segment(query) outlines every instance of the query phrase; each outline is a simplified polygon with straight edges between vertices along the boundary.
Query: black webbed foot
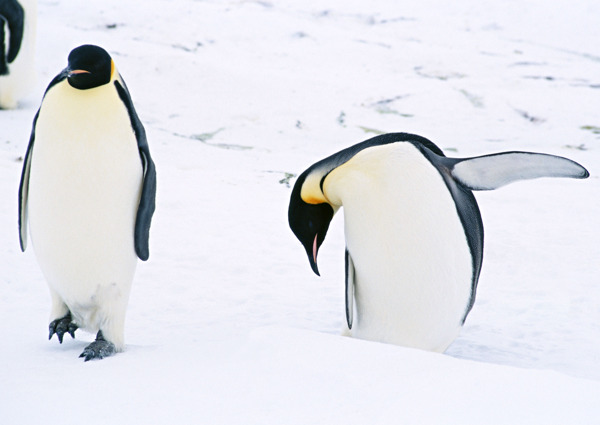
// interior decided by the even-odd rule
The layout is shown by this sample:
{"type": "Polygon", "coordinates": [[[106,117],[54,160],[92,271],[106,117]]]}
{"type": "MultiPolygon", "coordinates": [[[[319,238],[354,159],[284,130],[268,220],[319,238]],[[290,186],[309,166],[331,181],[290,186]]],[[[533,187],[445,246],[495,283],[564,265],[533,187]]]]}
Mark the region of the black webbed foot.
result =
{"type": "Polygon", "coordinates": [[[105,340],[103,336],[102,331],[99,331],[97,335],[96,340],[86,347],[79,357],[84,359],[86,362],[93,359],[102,359],[106,357],[110,356],[116,353],[116,349],[113,343],[105,340]]]}
{"type": "Polygon", "coordinates": [[[75,339],[75,332],[78,328],[77,324],[72,321],[72,317],[69,311],[64,317],[57,319],[53,321],[49,324],[49,341],[56,332],[57,338],[62,345],[64,333],[69,333],[75,339]]]}

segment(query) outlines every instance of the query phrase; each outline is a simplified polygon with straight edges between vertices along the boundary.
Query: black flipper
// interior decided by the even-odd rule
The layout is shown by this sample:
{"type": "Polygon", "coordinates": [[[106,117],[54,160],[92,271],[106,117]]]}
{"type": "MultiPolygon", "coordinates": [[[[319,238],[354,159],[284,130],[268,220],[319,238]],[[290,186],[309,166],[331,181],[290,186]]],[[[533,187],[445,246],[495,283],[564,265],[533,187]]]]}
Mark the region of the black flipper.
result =
{"type": "Polygon", "coordinates": [[[145,130],[134,108],[130,95],[124,82],[122,86],[117,79],[114,84],[121,99],[126,106],[137,141],[144,173],[142,192],[136,218],[135,231],[135,249],[138,256],[141,260],[146,261],[149,257],[149,233],[153,214],[155,210],[156,178],[155,166],[150,154],[149,147],[147,142],[145,130]]]}
{"type": "Polygon", "coordinates": [[[116,353],[116,349],[113,343],[105,340],[103,336],[102,331],[98,331],[97,336],[95,341],[88,345],[80,355],[79,357],[84,359],[86,362],[90,360],[97,359],[99,360],[113,355],[116,353]]]}
{"type": "Polygon", "coordinates": [[[20,4],[15,0],[2,0],[0,3],[0,75],[4,75],[8,74],[8,63],[12,63],[18,55],[22,41],[24,29],[24,20],[25,16],[24,11],[20,4]],[[6,46],[6,37],[4,21],[7,23],[9,34],[9,45],[7,50],[6,46]]]}
{"type": "Polygon", "coordinates": [[[28,194],[30,170],[32,153],[35,139],[35,129],[39,114],[39,109],[34,118],[30,139],[24,160],[19,189],[19,200],[18,207],[19,211],[18,218],[18,222],[21,250],[24,252],[27,246],[27,210],[28,194]]]}
{"type": "Polygon", "coordinates": [[[346,318],[349,329],[352,329],[353,320],[354,298],[355,275],[355,271],[353,261],[347,249],[345,251],[345,296],[346,318]]]}

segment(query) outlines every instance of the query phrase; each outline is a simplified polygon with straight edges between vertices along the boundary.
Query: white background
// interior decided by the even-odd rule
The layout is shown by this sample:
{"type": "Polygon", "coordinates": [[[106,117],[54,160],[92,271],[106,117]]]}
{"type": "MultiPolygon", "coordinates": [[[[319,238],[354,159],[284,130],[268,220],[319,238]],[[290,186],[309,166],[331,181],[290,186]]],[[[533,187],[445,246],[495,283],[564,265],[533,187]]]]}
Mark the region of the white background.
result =
{"type": "Polygon", "coordinates": [[[148,0],[142,1],[44,1],[38,5],[37,84],[17,111],[0,111],[0,423],[6,424],[138,423],[143,424],[449,424],[600,423],[600,180],[600,3],[589,0],[451,1],[228,1],[148,0]],[[340,337],[343,320],[343,218],[337,216],[319,255],[320,279],[312,273],[303,249],[287,226],[288,173],[297,175],[319,159],[382,132],[412,132],[430,138],[451,156],[471,156],[509,150],[536,151],[566,156],[583,164],[592,174],[586,181],[546,179],[517,183],[493,192],[476,193],[486,230],[486,245],[477,301],[460,336],[444,355],[340,337]],[[46,85],[65,65],[69,50],[87,42],[107,48],[127,83],[147,133],[158,174],[157,210],[151,231],[149,261],[138,266],[127,317],[125,352],[101,361],[85,363],[77,356],[95,336],[78,330],[75,339],[46,341],[50,298],[31,247],[22,255],[17,240],[17,196],[19,177],[33,119],[46,85]]]}

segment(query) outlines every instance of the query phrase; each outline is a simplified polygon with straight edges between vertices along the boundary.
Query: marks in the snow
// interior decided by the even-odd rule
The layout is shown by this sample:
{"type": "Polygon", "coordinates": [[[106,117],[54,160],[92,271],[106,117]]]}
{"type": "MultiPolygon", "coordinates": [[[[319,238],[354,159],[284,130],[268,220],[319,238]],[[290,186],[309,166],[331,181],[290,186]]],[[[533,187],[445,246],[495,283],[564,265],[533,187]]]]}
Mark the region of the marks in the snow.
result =
{"type": "Polygon", "coordinates": [[[515,112],[525,119],[534,124],[540,124],[546,121],[544,118],[538,117],[532,115],[526,111],[514,108],[513,108],[515,112]]]}
{"type": "Polygon", "coordinates": [[[471,104],[473,107],[478,108],[482,108],[484,107],[483,98],[472,93],[464,89],[458,89],[458,92],[462,94],[471,104]]]}
{"type": "Polygon", "coordinates": [[[409,113],[401,112],[397,109],[400,109],[394,104],[398,101],[404,99],[410,95],[398,95],[393,97],[389,98],[382,99],[374,102],[364,103],[363,102],[363,106],[373,109],[376,112],[380,114],[388,114],[397,115],[402,117],[409,118],[413,117],[414,115],[409,113]]]}
{"type": "Polygon", "coordinates": [[[554,81],[558,79],[550,75],[544,75],[546,76],[540,75],[526,75],[522,77],[525,79],[540,80],[550,81],[554,81]]]}
{"type": "Polygon", "coordinates": [[[205,141],[201,140],[199,140],[203,143],[210,146],[224,149],[235,150],[251,150],[255,148],[251,146],[244,145],[225,143],[209,143],[205,141]]]}
{"type": "Polygon", "coordinates": [[[250,150],[254,148],[251,146],[235,144],[227,143],[219,143],[209,142],[209,140],[213,139],[216,135],[226,129],[220,128],[212,132],[209,132],[192,135],[188,137],[193,140],[197,140],[207,145],[219,148],[235,150],[250,150]]]}
{"type": "Polygon", "coordinates": [[[576,150],[584,151],[588,150],[588,149],[584,143],[577,145],[571,145],[569,144],[563,146],[566,148],[576,150]]]}
{"type": "MultiPolygon", "coordinates": [[[[398,102],[410,96],[408,93],[387,98],[384,98],[376,101],[368,100],[362,103],[361,106],[370,109],[379,114],[395,116],[406,118],[411,118],[415,116],[411,113],[401,112],[398,102]]],[[[367,134],[379,135],[387,133],[386,132],[366,125],[357,125],[357,127],[367,134]]],[[[341,111],[337,119],[338,124],[346,128],[346,115],[344,111],[341,111]]]]}
{"type": "Polygon", "coordinates": [[[361,39],[356,39],[353,41],[360,43],[369,45],[374,46],[390,49],[392,48],[392,45],[385,43],[381,42],[377,42],[361,39]]]}
{"type": "Polygon", "coordinates": [[[318,12],[313,15],[319,18],[346,19],[357,21],[370,26],[384,25],[418,21],[413,17],[402,16],[390,17],[392,18],[381,17],[377,14],[343,13],[338,12],[327,9],[318,12]]]}
{"type": "Polygon", "coordinates": [[[596,62],[600,62],[600,56],[593,54],[588,53],[575,50],[556,47],[542,43],[538,43],[529,41],[521,40],[516,40],[516,41],[532,45],[539,47],[547,48],[547,49],[572,55],[589,60],[596,62]]]}
{"type": "Polygon", "coordinates": [[[547,62],[543,62],[525,61],[520,61],[512,63],[508,66],[511,67],[515,67],[528,66],[526,67],[533,66],[547,66],[548,64],[547,62]]]}
{"type": "Polygon", "coordinates": [[[165,129],[159,128],[159,130],[166,132],[176,137],[199,141],[204,144],[213,147],[231,150],[251,150],[255,148],[252,146],[244,145],[228,143],[222,143],[208,142],[212,139],[220,132],[225,130],[225,128],[220,128],[214,131],[189,135],[182,134],[165,129]]]}
{"type": "Polygon", "coordinates": [[[195,140],[199,140],[202,142],[206,142],[211,139],[212,139],[219,133],[224,130],[224,128],[220,128],[214,131],[196,134],[190,136],[190,138],[195,140]]]}
{"type": "Polygon", "coordinates": [[[110,31],[122,28],[128,26],[124,23],[120,22],[110,22],[108,23],[96,24],[85,27],[79,24],[73,25],[72,24],[72,28],[75,28],[79,30],[87,32],[92,31],[106,31],[106,30],[110,31]]]}
{"type": "Polygon", "coordinates": [[[586,80],[579,80],[577,81],[572,83],[571,85],[577,87],[577,86],[582,87],[580,86],[587,87],[593,89],[600,89],[600,83],[592,83],[586,80]]]}
{"type": "Polygon", "coordinates": [[[306,32],[300,31],[296,31],[298,32],[294,32],[291,36],[292,38],[299,39],[309,38],[310,36],[306,32]]]}
{"type": "Polygon", "coordinates": [[[579,78],[573,79],[560,78],[550,75],[526,75],[521,78],[527,79],[553,82],[560,82],[565,83],[573,87],[585,87],[593,89],[600,89],[600,83],[593,83],[588,80],[579,78]]]}
{"type": "Polygon", "coordinates": [[[600,126],[586,125],[584,125],[579,128],[586,131],[589,131],[596,135],[600,136],[600,126]]]}
{"type": "Polygon", "coordinates": [[[266,170],[265,172],[268,173],[278,174],[283,175],[283,179],[282,177],[278,182],[280,184],[284,185],[288,188],[290,188],[290,180],[296,177],[297,176],[296,174],[283,171],[266,170]]]}
{"type": "Polygon", "coordinates": [[[466,77],[466,75],[461,73],[455,72],[444,72],[433,70],[427,70],[423,68],[425,67],[419,66],[415,66],[414,69],[415,73],[420,76],[425,78],[436,79],[443,81],[454,79],[461,79],[466,77]]]}
{"type": "MultiPolygon", "coordinates": [[[[562,82],[574,87],[586,87],[594,89],[600,89],[600,83],[595,83],[583,78],[563,78],[552,75],[539,73],[541,74],[529,74],[521,76],[523,79],[553,82],[562,82]]],[[[531,68],[548,66],[548,62],[522,61],[518,61],[509,65],[509,67],[524,67],[531,68]]],[[[599,62],[600,58],[598,58],[599,62]]]]}
{"type": "MultiPolygon", "coordinates": [[[[175,49],[176,49],[191,53],[195,53],[199,50],[198,49],[204,46],[204,43],[197,41],[196,43],[191,46],[187,46],[182,44],[172,44],[171,46],[175,49]]],[[[214,43],[214,41],[211,42],[214,43]]]]}
{"type": "Polygon", "coordinates": [[[364,126],[357,126],[366,133],[369,134],[380,135],[385,134],[385,132],[380,130],[364,126]]]}
{"type": "Polygon", "coordinates": [[[273,3],[267,1],[255,0],[254,1],[250,2],[268,9],[273,8],[273,3]]]}
{"type": "Polygon", "coordinates": [[[370,16],[367,22],[371,25],[382,25],[394,23],[413,22],[417,21],[417,19],[413,17],[408,17],[402,16],[391,18],[379,18],[375,16],[370,16]]]}

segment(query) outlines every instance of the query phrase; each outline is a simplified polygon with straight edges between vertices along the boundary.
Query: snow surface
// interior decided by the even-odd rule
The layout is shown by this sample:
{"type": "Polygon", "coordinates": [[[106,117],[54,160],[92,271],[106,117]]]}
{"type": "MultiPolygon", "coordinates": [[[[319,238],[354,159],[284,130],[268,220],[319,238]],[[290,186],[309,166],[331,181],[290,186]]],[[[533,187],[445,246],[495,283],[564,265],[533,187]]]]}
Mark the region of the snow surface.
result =
{"type": "Polygon", "coordinates": [[[0,111],[0,250],[0,424],[200,423],[217,424],[600,424],[600,196],[600,26],[600,3],[592,0],[475,0],[399,2],[387,1],[210,1],[166,0],[81,2],[46,0],[38,4],[38,84],[17,111],[0,111]],[[427,136],[452,156],[471,156],[510,150],[538,151],[566,156],[585,165],[592,175],[586,181],[546,179],[517,183],[495,191],[477,193],[486,232],[486,245],[477,301],[460,336],[444,355],[343,337],[343,222],[337,216],[319,255],[320,279],[312,273],[304,252],[287,225],[287,206],[293,177],[319,159],[380,132],[405,131],[427,136]],[[158,173],[157,211],[151,232],[151,260],[139,264],[128,311],[125,353],[101,361],[84,363],[76,357],[94,336],[78,330],[76,340],[46,341],[50,298],[31,248],[24,255],[19,250],[17,226],[17,185],[33,119],[46,85],[65,65],[69,50],[83,43],[99,44],[109,50],[129,87],[146,130],[158,173]]]}

